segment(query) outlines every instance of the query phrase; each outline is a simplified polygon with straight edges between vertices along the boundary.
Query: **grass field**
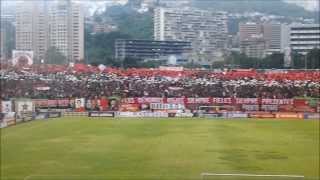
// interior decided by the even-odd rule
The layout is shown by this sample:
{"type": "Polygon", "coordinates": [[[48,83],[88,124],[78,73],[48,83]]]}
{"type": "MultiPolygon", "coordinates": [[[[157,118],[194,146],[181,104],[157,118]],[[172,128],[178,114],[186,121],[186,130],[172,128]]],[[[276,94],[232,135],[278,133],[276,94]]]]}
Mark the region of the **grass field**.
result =
{"type": "Polygon", "coordinates": [[[314,179],[319,178],[319,121],[271,120],[222,120],[188,119],[119,119],[115,120],[109,119],[79,117],[77,118],[69,118],[53,119],[45,121],[35,121],[18,125],[10,128],[1,129],[1,180],[104,180],[132,179],[137,180],[176,180],[201,179],[200,173],[204,172],[225,173],[282,174],[293,174],[302,175],[314,179]]]}

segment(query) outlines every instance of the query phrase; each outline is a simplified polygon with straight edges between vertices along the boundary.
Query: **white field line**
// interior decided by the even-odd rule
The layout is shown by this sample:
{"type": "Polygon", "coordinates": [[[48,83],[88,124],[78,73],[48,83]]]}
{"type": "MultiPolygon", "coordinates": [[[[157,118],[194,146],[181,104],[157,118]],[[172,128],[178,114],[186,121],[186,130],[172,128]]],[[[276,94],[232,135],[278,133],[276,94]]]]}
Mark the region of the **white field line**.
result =
{"type": "Polygon", "coordinates": [[[85,177],[92,178],[107,178],[104,176],[88,175],[65,175],[67,176],[59,175],[28,175],[30,176],[26,176],[23,180],[31,180],[31,178],[42,178],[40,177],[47,178],[67,178],[65,177],[74,178],[87,178],[85,177]]]}
{"type": "Polygon", "coordinates": [[[304,178],[304,176],[300,175],[279,175],[263,174],[262,175],[256,174],[226,174],[210,173],[201,173],[202,178],[204,176],[237,176],[254,177],[280,177],[297,178],[304,178]]]}

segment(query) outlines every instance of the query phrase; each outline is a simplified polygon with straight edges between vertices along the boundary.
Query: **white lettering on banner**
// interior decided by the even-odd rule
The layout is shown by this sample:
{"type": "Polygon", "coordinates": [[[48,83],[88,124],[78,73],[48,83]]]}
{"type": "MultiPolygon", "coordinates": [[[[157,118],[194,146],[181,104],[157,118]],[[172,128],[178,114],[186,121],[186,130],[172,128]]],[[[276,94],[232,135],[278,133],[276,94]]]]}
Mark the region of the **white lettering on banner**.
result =
{"type": "Polygon", "coordinates": [[[137,98],[137,100],[139,104],[146,103],[162,103],[163,102],[163,98],[137,98]]]}
{"type": "Polygon", "coordinates": [[[155,103],[151,103],[150,106],[151,109],[160,110],[172,110],[185,109],[185,106],[182,104],[169,104],[155,103]]]}
{"type": "Polygon", "coordinates": [[[292,105],[293,103],[293,99],[262,99],[262,104],[268,104],[283,105],[292,105]]]}
{"type": "Polygon", "coordinates": [[[184,98],[167,98],[167,102],[171,104],[184,104],[184,98]]]}
{"type": "Polygon", "coordinates": [[[262,110],[267,111],[278,111],[278,105],[262,105],[261,108],[262,110]]]}
{"type": "Polygon", "coordinates": [[[230,98],[213,98],[213,103],[220,104],[231,104],[232,103],[232,99],[230,98]]]}
{"type": "Polygon", "coordinates": [[[236,104],[258,104],[258,99],[256,98],[236,98],[236,104]]]}
{"type": "Polygon", "coordinates": [[[244,105],[246,104],[242,105],[242,109],[243,109],[247,111],[259,111],[259,105],[244,105]]]}
{"type": "Polygon", "coordinates": [[[187,98],[187,103],[190,104],[210,104],[210,98],[187,98]]]}
{"type": "Polygon", "coordinates": [[[132,104],[135,103],[135,99],[133,98],[124,98],[123,100],[122,98],[122,103],[128,104],[132,104]]]}

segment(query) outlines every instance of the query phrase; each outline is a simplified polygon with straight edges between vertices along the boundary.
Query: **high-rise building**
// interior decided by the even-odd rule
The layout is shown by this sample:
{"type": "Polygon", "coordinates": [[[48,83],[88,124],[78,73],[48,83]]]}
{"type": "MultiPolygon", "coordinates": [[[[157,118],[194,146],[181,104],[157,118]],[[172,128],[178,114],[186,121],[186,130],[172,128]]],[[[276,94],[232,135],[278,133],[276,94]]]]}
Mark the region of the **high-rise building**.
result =
{"type": "Polygon", "coordinates": [[[287,50],[288,52],[288,48],[290,48],[290,26],[286,24],[281,24],[281,51],[285,53],[287,50]]]}
{"type": "Polygon", "coordinates": [[[6,37],[4,28],[1,27],[0,32],[0,60],[6,59],[5,46],[6,39],[5,39],[6,37]]]}
{"type": "Polygon", "coordinates": [[[255,36],[263,34],[263,32],[262,25],[257,23],[249,22],[245,23],[239,23],[239,38],[240,42],[247,39],[252,38],[250,37],[255,36]]]}
{"type": "Polygon", "coordinates": [[[60,1],[52,6],[51,6],[49,15],[50,27],[50,45],[55,47],[70,61],[78,61],[83,60],[84,56],[84,16],[80,5],[75,3],[71,3],[71,1],[67,0],[65,1],[60,1]]]}
{"type": "Polygon", "coordinates": [[[156,8],[154,16],[154,36],[155,40],[173,40],[186,41],[191,42],[194,53],[204,55],[208,55],[208,59],[212,59],[217,53],[226,48],[227,42],[227,17],[225,12],[217,12],[201,10],[186,8],[182,9],[172,8],[156,8]]]}
{"type": "Polygon", "coordinates": [[[50,47],[56,47],[67,59],[70,62],[82,60],[84,55],[84,19],[80,5],[73,3],[69,0],[54,2],[44,1],[32,1],[17,5],[16,16],[16,50],[24,50],[33,51],[35,59],[39,61],[45,58],[45,54],[50,47]]]}
{"type": "MultiPolygon", "coordinates": [[[[268,23],[263,23],[265,24],[257,23],[240,23],[239,26],[239,33],[240,39],[239,39],[242,51],[244,49],[246,45],[251,46],[254,44],[254,40],[255,40],[259,41],[255,43],[259,44],[259,47],[255,48],[248,47],[247,49],[251,49],[253,50],[249,52],[253,52],[254,49],[261,51],[262,49],[260,48],[264,47],[265,55],[268,54],[284,52],[287,47],[289,47],[289,30],[288,25],[277,23],[272,22],[268,23]]],[[[259,52],[255,53],[252,53],[255,54],[263,54],[259,52]]],[[[247,54],[248,56],[252,56],[252,54],[251,54],[247,54]]],[[[245,51],[248,52],[250,51],[245,51]]]]}
{"type": "Polygon", "coordinates": [[[320,48],[320,25],[318,24],[295,24],[290,26],[290,47],[292,52],[297,52],[301,54],[306,54],[311,50],[315,48],[320,48]]]}
{"type": "Polygon", "coordinates": [[[253,37],[243,40],[240,43],[240,52],[245,54],[249,57],[256,58],[264,58],[266,55],[266,51],[267,43],[263,37],[261,36],[253,36],[253,37]]]}
{"type": "Polygon", "coordinates": [[[48,39],[48,33],[49,29],[48,24],[48,18],[47,5],[45,1],[41,1],[37,2],[32,2],[25,2],[22,4],[17,5],[16,14],[16,50],[22,50],[33,51],[35,55],[35,59],[39,60],[44,58],[47,49],[48,39]]]}
{"type": "Polygon", "coordinates": [[[280,52],[281,50],[281,24],[279,23],[267,23],[263,24],[263,36],[267,44],[267,51],[271,52],[280,52]]]}

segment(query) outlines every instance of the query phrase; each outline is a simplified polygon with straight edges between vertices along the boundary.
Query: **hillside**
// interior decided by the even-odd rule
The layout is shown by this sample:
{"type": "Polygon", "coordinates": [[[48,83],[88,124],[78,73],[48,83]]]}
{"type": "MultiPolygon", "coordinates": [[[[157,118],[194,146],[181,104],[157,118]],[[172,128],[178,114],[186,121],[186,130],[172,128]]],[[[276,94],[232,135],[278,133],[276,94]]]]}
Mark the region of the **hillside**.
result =
{"type": "Polygon", "coordinates": [[[191,0],[194,7],[205,9],[210,9],[227,11],[232,13],[255,12],[259,12],[263,13],[276,15],[288,17],[295,17],[314,18],[318,18],[318,12],[310,12],[299,6],[278,0],[191,0]]]}

